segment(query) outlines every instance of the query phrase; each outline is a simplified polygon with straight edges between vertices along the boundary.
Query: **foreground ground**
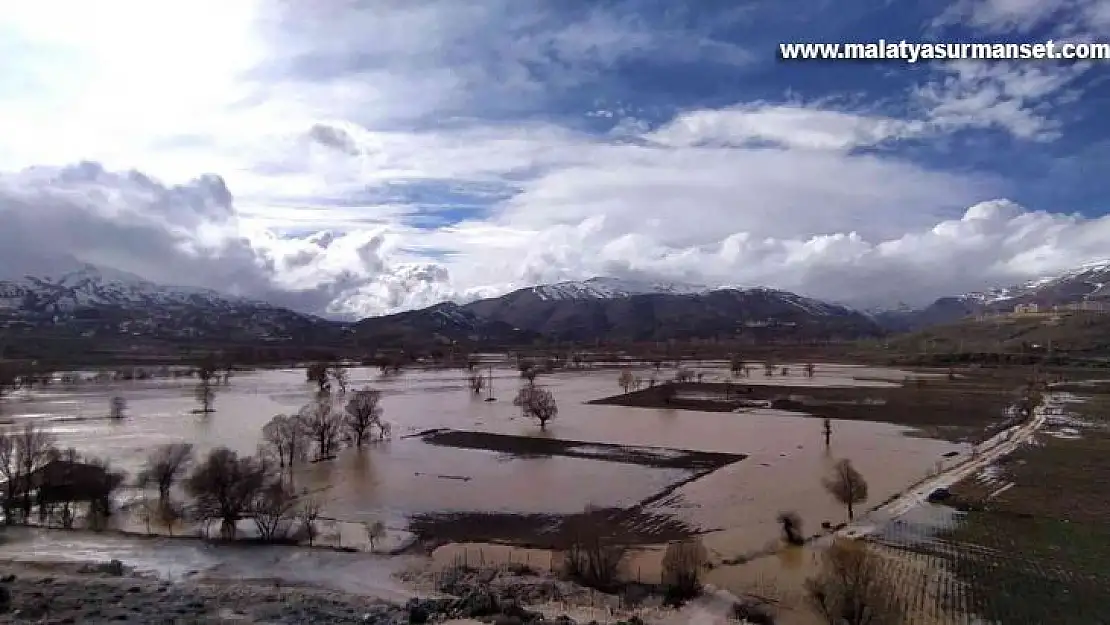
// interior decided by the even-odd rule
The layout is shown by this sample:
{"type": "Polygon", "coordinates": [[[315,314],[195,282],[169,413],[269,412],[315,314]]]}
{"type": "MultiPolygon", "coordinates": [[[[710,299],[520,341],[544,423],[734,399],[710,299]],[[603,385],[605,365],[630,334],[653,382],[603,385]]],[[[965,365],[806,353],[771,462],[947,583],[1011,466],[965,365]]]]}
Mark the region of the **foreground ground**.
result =
{"type": "Polygon", "coordinates": [[[1085,625],[1110,622],[1110,502],[1105,489],[1110,473],[1110,383],[1069,383],[1055,386],[1062,409],[1048,416],[1046,425],[1031,442],[953,487],[948,513],[935,509],[933,517],[895,526],[881,541],[906,553],[921,565],[948,572],[939,595],[952,611],[976,614],[991,621],[1018,625],[1047,623],[1085,625]]]}

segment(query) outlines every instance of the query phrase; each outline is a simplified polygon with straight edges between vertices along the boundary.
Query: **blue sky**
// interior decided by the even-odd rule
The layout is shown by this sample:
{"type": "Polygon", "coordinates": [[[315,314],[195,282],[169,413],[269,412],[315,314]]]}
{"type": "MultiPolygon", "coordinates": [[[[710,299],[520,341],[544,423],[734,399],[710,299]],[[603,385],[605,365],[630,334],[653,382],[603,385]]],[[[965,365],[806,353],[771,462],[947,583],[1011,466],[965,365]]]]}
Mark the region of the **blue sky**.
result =
{"type": "Polygon", "coordinates": [[[928,62],[782,62],[778,43],[895,40],[959,42],[1095,41],[1110,30],[1110,0],[1027,0],[740,2],[442,0],[171,2],[45,0],[19,4],[0,16],[0,219],[0,264],[30,271],[47,248],[170,283],[206,286],[262,297],[304,310],[345,317],[396,311],[451,299],[462,301],[542,282],[623,274],[720,285],[767,285],[861,306],[926,303],[937,296],[1028,279],[1110,255],[1107,165],[1110,158],[1110,62],[1004,61],[928,62]]]}

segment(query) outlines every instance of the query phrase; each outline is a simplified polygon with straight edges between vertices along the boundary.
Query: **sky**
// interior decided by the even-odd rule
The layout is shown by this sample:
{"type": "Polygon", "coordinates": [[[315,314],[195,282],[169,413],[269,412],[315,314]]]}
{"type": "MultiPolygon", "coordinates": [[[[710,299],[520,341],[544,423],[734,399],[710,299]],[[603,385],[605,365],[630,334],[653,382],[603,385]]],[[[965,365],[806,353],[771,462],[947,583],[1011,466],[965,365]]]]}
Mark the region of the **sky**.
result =
{"type": "Polygon", "coordinates": [[[98,0],[12,0],[0,14],[0,274],[58,272],[70,259],[120,269],[163,284],[208,287],[330,317],[353,318],[496,295],[530,285],[602,275],[729,286],[769,286],[864,308],[926,304],[940,296],[1020,282],[1110,256],[1110,63],[1053,61],[785,62],[778,59],[778,43],[895,40],[956,42],[1097,41],[1110,31],[1110,0],[701,0],[684,4],[665,0],[98,0]]]}

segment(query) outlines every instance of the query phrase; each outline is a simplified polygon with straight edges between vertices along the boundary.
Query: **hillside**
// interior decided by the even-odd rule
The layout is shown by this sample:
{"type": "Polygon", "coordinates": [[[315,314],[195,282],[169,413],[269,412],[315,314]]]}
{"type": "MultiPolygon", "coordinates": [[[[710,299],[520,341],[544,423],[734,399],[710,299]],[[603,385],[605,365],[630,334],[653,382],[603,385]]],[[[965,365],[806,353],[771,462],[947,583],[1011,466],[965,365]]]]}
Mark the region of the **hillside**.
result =
{"type": "Polygon", "coordinates": [[[1110,314],[1083,312],[1070,312],[1058,314],[1005,315],[980,319],[968,319],[953,323],[936,326],[894,338],[887,342],[891,349],[901,351],[943,353],[992,353],[996,352],[1019,353],[1045,353],[1049,352],[1083,354],[1095,356],[1110,354],[1110,314]]]}
{"type": "Polygon", "coordinates": [[[1079,305],[1110,310],[1110,261],[1103,260],[1086,264],[1058,275],[1044,277],[1018,285],[940,298],[925,308],[914,310],[893,310],[876,312],[871,315],[885,329],[893,332],[912,331],[936,325],[953,323],[971,316],[986,314],[1012,312],[1016,306],[1033,304],[1044,310],[1058,306],[1079,305]]]}

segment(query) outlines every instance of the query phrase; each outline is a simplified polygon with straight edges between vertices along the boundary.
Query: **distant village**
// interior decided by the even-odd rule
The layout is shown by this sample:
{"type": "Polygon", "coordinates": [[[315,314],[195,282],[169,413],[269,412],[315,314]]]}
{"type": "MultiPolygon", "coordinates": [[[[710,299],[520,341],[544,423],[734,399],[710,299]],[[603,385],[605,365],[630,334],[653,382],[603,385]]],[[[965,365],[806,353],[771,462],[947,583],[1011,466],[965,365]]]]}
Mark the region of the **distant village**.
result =
{"type": "Polygon", "coordinates": [[[1016,304],[1010,312],[997,312],[981,313],[975,316],[977,320],[985,320],[1016,316],[1028,316],[1049,317],[1063,313],[1085,312],[1092,313],[1110,313],[1110,301],[1094,300],[1087,300],[1078,302],[1048,306],[1035,303],[1016,304]]]}

